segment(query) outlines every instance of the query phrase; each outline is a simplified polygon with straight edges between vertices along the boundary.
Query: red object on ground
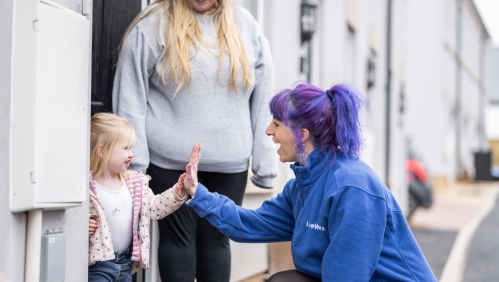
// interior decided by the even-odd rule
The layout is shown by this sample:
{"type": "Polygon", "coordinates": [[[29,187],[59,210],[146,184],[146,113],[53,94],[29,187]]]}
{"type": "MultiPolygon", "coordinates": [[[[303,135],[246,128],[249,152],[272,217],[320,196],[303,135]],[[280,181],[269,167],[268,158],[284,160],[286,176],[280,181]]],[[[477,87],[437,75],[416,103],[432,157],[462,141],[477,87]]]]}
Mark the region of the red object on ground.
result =
{"type": "Polygon", "coordinates": [[[413,173],[409,173],[409,181],[411,182],[415,179],[411,179],[415,176],[423,183],[426,183],[427,179],[427,174],[422,164],[418,161],[413,159],[409,159],[406,163],[406,167],[408,171],[413,173]]]}

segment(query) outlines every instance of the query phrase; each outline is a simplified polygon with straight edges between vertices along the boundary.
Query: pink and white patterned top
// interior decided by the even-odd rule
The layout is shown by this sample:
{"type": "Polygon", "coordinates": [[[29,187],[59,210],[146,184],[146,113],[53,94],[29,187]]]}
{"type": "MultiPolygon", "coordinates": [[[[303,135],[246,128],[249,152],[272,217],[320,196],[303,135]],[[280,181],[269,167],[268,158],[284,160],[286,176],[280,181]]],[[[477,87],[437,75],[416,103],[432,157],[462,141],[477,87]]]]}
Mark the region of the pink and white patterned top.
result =
{"type": "MultiPolygon", "coordinates": [[[[160,194],[155,195],[148,186],[150,176],[146,175],[139,171],[127,171],[125,174],[125,182],[130,192],[132,199],[133,206],[132,243],[132,261],[134,262],[132,268],[132,274],[141,268],[145,269],[149,268],[150,237],[149,239],[150,220],[159,220],[174,212],[184,204],[186,197],[179,199],[174,193],[176,185],[160,194]]],[[[98,199],[96,192],[96,187],[91,172],[90,175],[89,210],[90,215],[97,215],[99,225],[94,234],[89,239],[89,266],[98,261],[103,261],[110,260],[115,258],[111,235],[107,218],[103,208],[98,199]]]]}

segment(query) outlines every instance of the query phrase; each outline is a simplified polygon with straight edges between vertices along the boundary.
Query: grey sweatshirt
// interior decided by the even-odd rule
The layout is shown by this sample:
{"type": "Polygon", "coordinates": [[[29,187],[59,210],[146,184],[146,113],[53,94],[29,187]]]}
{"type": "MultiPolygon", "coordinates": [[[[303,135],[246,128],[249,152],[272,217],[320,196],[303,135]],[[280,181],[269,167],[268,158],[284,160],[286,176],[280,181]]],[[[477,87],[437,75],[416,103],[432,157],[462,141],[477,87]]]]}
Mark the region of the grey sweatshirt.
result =
{"type": "Polygon", "coordinates": [[[133,29],[126,40],[115,74],[113,92],[113,111],[127,120],[135,128],[137,139],[133,150],[135,155],[130,168],[145,171],[150,163],[162,168],[176,170],[184,170],[189,158],[192,146],[200,140],[202,147],[199,171],[235,173],[247,170],[252,156],[252,182],[259,187],[273,187],[273,179],[277,174],[276,149],[270,137],[265,135],[265,130],[272,118],[268,106],[273,90],[273,64],[268,44],[259,26],[250,13],[241,7],[235,6],[234,14],[243,44],[256,78],[256,83],[245,90],[242,80],[242,69],[238,74],[238,93],[230,89],[230,71],[228,58],[224,59],[220,74],[217,80],[218,64],[217,32],[211,16],[201,15],[196,16],[204,37],[213,47],[209,52],[202,50],[195,51],[191,61],[192,79],[190,85],[184,85],[174,97],[177,85],[167,80],[164,85],[161,77],[163,61],[160,57],[164,43],[165,11],[159,11],[140,21],[133,29]]]}

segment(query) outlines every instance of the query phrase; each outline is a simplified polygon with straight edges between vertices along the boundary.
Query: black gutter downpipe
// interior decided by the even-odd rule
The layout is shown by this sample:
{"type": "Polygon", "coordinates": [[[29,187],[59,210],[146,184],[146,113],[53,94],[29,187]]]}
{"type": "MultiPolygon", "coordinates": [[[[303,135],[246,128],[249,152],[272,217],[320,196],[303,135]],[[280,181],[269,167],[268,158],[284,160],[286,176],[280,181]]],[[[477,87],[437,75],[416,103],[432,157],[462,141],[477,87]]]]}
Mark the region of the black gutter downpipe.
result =
{"type": "Polygon", "coordinates": [[[456,1],[457,6],[456,25],[456,89],[456,107],[455,111],[456,127],[456,149],[455,147],[457,177],[459,178],[463,177],[462,165],[461,154],[461,71],[462,67],[461,54],[462,19],[461,0],[456,1]]]}
{"type": "Polygon", "coordinates": [[[386,128],[385,133],[385,183],[388,188],[390,188],[389,181],[390,155],[390,148],[391,128],[390,124],[391,116],[391,48],[392,34],[391,30],[392,24],[392,0],[388,0],[387,5],[387,29],[386,52],[386,67],[387,71],[386,84],[386,107],[385,124],[386,128]]]}

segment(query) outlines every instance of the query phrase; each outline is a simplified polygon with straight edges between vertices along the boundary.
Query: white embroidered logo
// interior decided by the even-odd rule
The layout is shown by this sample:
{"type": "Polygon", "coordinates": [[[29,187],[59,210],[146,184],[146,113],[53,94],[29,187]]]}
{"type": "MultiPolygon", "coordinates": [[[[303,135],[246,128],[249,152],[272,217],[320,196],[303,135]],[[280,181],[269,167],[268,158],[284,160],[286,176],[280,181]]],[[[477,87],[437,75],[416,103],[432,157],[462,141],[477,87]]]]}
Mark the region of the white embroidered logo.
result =
{"type": "Polygon", "coordinates": [[[325,231],[325,228],[324,227],[319,225],[320,224],[310,224],[307,220],[306,225],[307,227],[321,231],[325,231]]]}

